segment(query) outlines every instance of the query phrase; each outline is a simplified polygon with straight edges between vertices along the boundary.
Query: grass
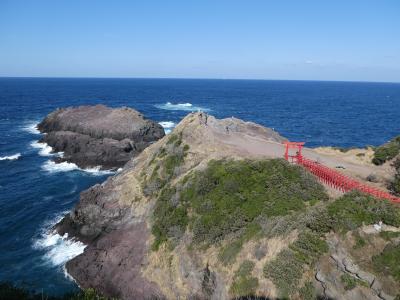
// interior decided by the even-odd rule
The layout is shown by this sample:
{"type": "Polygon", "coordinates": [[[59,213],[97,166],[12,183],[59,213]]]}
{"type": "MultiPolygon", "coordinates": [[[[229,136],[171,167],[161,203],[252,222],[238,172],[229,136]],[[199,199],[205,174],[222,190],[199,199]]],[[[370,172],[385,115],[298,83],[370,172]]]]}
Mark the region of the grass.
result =
{"type": "Polygon", "coordinates": [[[393,163],[392,165],[395,169],[396,172],[394,177],[392,181],[389,185],[388,187],[395,195],[400,196],[400,158],[397,158],[393,163]]]}
{"type": "Polygon", "coordinates": [[[253,261],[246,260],[242,262],[239,268],[236,272],[234,276],[234,280],[230,288],[230,292],[234,297],[238,297],[249,296],[254,295],[259,284],[257,278],[251,276],[252,271],[255,265],[253,261]]]}
{"type": "Polygon", "coordinates": [[[302,288],[300,288],[299,293],[300,298],[303,300],[313,300],[317,299],[317,296],[315,288],[312,282],[306,282],[302,288]]]}
{"type": "Polygon", "coordinates": [[[353,249],[359,249],[365,246],[367,243],[364,238],[361,237],[358,231],[354,231],[353,234],[354,240],[355,238],[355,243],[353,247],[353,249]]]}
{"type": "Polygon", "coordinates": [[[160,192],[169,181],[180,173],[180,168],[184,161],[190,146],[182,144],[182,134],[174,134],[169,137],[165,147],[160,148],[157,154],[154,155],[148,166],[153,168],[150,178],[146,178],[143,182],[142,187],[145,195],[149,196],[154,194],[160,192]]]}
{"type": "Polygon", "coordinates": [[[372,260],[374,269],[378,272],[386,276],[391,275],[396,281],[400,281],[400,245],[389,244],[385,248],[379,255],[373,256],[372,260]]]}
{"type": "Polygon", "coordinates": [[[380,146],[376,148],[372,162],[377,165],[381,165],[387,161],[392,159],[400,153],[400,136],[398,136],[387,143],[380,146]]]}
{"type": "Polygon", "coordinates": [[[363,225],[363,224],[368,225],[376,223],[380,221],[388,225],[396,226],[400,226],[400,209],[389,202],[389,201],[381,199],[377,199],[371,196],[357,192],[351,192],[346,194],[329,205],[328,206],[328,215],[331,220],[333,229],[338,232],[346,232],[357,228],[363,225]]]}
{"type": "Polygon", "coordinates": [[[379,234],[382,238],[388,241],[392,241],[390,240],[400,237],[400,232],[383,231],[382,230],[379,234]]]}
{"type": "Polygon", "coordinates": [[[287,164],[284,160],[276,159],[275,160],[253,161],[211,161],[207,169],[194,175],[182,194],[182,199],[188,203],[193,208],[194,214],[192,221],[193,225],[194,240],[199,243],[214,243],[223,240],[227,235],[241,230],[252,225],[255,219],[260,216],[267,217],[286,215],[306,208],[306,201],[323,200],[327,198],[322,186],[312,177],[307,176],[301,168],[287,164]]]}
{"type": "MultiPolygon", "coordinates": [[[[178,239],[189,224],[193,235],[193,244],[206,246],[220,242],[229,237],[236,238],[223,249],[219,258],[225,263],[232,263],[244,243],[255,236],[261,227],[257,224],[258,217],[264,218],[287,215],[297,211],[305,210],[308,202],[314,202],[328,199],[325,191],[315,178],[299,167],[291,165],[282,159],[252,161],[246,160],[237,161],[229,160],[211,161],[204,171],[194,173],[184,178],[178,190],[165,186],[159,195],[154,214],[154,223],[152,231],[156,238],[153,247],[156,251],[161,244],[169,239],[178,239]]],[[[164,169],[167,176],[172,168],[181,162],[173,159],[169,161],[167,153],[157,175],[164,169]]],[[[173,138],[171,145],[176,145],[179,139],[173,138]]]]}
{"type": "Polygon", "coordinates": [[[361,285],[366,285],[367,283],[362,281],[359,279],[346,273],[340,276],[341,280],[341,281],[343,284],[344,288],[346,291],[354,289],[356,286],[361,285]]]}
{"type": "Polygon", "coordinates": [[[326,243],[318,234],[310,232],[304,232],[299,235],[297,240],[287,249],[280,252],[275,259],[265,265],[264,270],[264,275],[272,280],[272,281],[278,289],[281,297],[285,298],[295,293],[298,289],[298,285],[306,268],[312,268],[321,255],[328,251],[328,246],[326,243]]]}

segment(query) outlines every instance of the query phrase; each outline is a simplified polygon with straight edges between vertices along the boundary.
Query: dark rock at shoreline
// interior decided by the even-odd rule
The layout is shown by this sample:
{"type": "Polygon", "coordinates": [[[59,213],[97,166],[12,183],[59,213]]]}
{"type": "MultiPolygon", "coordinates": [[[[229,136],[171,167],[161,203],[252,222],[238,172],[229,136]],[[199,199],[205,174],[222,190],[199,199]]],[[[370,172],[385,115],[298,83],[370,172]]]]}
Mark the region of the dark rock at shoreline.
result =
{"type": "Polygon", "coordinates": [[[76,163],[81,168],[100,166],[104,169],[109,169],[122,167],[127,161],[138,154],[146,148],[149,144],[162,138],[165,134],[162,126],[155,122],[144,118],[142,114],[130,108],[125,107],[116,109],[109,108],[103,105],[98,105],[94,106],[83,106],[59,109],[51,113],[38,125],[38,129],[43,133],[48,133],[39,141],[46,143],[53,148],[54,152],[64,152],[63,158],[59,160],[76,163]]]}

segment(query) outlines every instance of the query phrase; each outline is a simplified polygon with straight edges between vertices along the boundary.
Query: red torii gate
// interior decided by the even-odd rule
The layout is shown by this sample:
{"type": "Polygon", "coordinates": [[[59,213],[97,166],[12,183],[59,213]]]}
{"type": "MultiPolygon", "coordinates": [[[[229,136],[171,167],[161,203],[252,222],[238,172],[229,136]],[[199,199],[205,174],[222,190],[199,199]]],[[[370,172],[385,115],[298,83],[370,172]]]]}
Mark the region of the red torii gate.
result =
{"type": "Polygon", "coordinates": [[[285,148],[285,152],[284,156],[286,160],[303,166],[304,167],[326,184],[343,192],[346,192],[354,189],[366,193],[370,194],[378,198],[381,198],[389,200],[394,203],[400,203],[400,198],[394,196],[389,193],[367,185],[345,175],[335,170],[325,166],[316,161],[311,160],[303,157],[302,153],[302,149],[305,143],[303,142],[291,142],[284,142],[285,148]],[[288,154],[290,149],[297,149],[296,154],[292,155],[288,154]]]}

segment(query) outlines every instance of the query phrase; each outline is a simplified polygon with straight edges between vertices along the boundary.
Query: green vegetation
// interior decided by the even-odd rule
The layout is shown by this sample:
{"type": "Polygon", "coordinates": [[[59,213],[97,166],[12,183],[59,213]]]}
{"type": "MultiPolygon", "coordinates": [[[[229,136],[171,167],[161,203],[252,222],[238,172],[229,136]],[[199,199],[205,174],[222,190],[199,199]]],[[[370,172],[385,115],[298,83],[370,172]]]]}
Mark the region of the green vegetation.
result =
{"type": "Polygon", "coordinates": [[[395,194],[399,196],[400,196],[400,158],[398,158],[393,162],[392,166],[395,168],[396,172],[393,181],[390,183],[388,188],[395,194]]]}
{"type": "Polygon", "coordinates": [[[357,285],[363,285],[367,284],[365,283],[359,279],[346,273],[341,276],[341,280],[344,286],[345,291],[346,290],[350,290],[354,289],[357,285]]]}
{"type": "Polygon", "coordinates": [[[376,271],[385,275],[391,275],[396,281],[400,281],[400,245],[389,244],[385,248],[380,254],[373,257],[372,260],[374,268],[376,271]]]}
{"type": "Polygon", "coordinates": [[[234,280],[230,289],[230,293],[235,296],[249,296],[254,295],[258,286],[258,279],[251,276],[252,271],[255,265],[253,261],[246,260],[242,262],[239,268],[235,273],[234,280]]]}
{"type": "Polygon", "coordinates": [[[400,232],[385,231],[381,231],[379,234],[382,238],[388,241],[389,241],[396,238],[400,237],[400,232]]]}
{"type": "Polygon", "coordinates": [[[387,161],[392,159],[400,153],[400,136],[398,136],[387,143],[376,148],[372,162],[377,165],[381,165],[387,161]]]}
{"type": "Polygon", "coordinates": [[[332,222],[333,230],[340,232],[346,232],[358,228],[364,224],[368,225],[380,222],[381,221],[387,225],[400,226],[400,209],[389,202],[389,201],[381,199],[377,199],[371,196],[357,192],[350,192],[328,205],[328,214],[332,222]]]}
{"type": "Polygon", "coordinates": [[[17,287],[7,282],[0,282],[0,300],[107,300],[108,298],[99,295],[95,290],[91,289],[87,289],[83,291],[73,293],[69,293],[63,296],[51,296],[41,293],[36,293],[20,287],[17,287]]]}
{"type": "MultiPolygon", "coordinates": [[[[167,187],[161,192],[157,202],[154,217],[153,233],[156,238],[154,249],[158,249],[159,245],[169,239],[179,237],[176,233],[183,233],[188,223],[193,233],[193,244],[202,244],[206,246],[220,242],[229,236],[235,237],[236,241],[223,250],[221,257],[227,262],[232,261],[244,243],[255,235],[261,229],[256,220],[264,218],[287,215],[297,211],[305,210],[308,202],[312,202],[328,199],[323,188],[314,177],[299,167],[291,165],[280,159],[252,161],[247,160],[237,161],[230,160],[210,161],[205,171],[197,172],[184,179],[177,190],[167,187]]],[[[170,170],[169,166],[164,165],[160,169],[170,170]]],[[[174,139],[174,145],[178,141],[174,139]]]]}
{"type": "Polygon", "coordinates": [[[354,243],[353,249],[359,249],[363,247],[367,244],[364,238],[361,237],[358,231],[354,231],[356,232],[353,232],[353,236],[355,240],[355,245],[354,243]]]}
{"type": "Polygon", "coordinates": [[[279,290],[282,297],[287,297],[296,292],[300,279],[301,279],[306,268],[310,268],[314,265],[321,255],[328,251],[328,246],[326,243],[318,234],[309,232],[304,232],[299,235],[297,240],[287,249],[280,252],[275,259],[265,265],[264,270],[264,275],[270,278],[279,290]]]}
{"type": "Polygon", "coordinates": [[[313,300],[317,299],[317,296],[315,288],[312,282],[306,282],[304,286],[299,290],[299,295],[302,300],[313,300]]]}
{"type": "Polygon", "coordinates": [[[189,203],[194,212],[192,220],[192,226],[195,242],[206,243],[210,244],[221,241],[229,234],[243,232],[250,226],[258,227],[253,225],[256,219],[260,216],[264,217],[281,216],[305,209],[307,201],[327,199],[324,189],[314,178],[297,166],[293,166],[280,159],[275,160],[253,161],[211,161],[205,171],[195,174],[188,183],[182,194],[183,201],[189,203]]]}
{"type": "Polygon", "coordinates": [[[159,192],[170,180],[180,174],[181,171],[180,168],[183,163],[189,149],[189,145],[183,145],[182,138],[182,133],[178,134],[172,134],[166,144],[166,146],[161,148],[158,153],[154,155],[149,164],[149,167],[153,166],[153,169],[150,178],[145,179],[143,182],[142,188],[145,195],[149,196],[159,192]]]}
{"type": "Polygon", "coordinates": [[[219,257],[222,263],[226,265],[234,262],[238,253],[240,252],[244,243],[250,240],[256,236],[261,230],[260,224],[252,223],[247,226],[242,234],[237,238],[221,249],[221,251],[219,257]]]}

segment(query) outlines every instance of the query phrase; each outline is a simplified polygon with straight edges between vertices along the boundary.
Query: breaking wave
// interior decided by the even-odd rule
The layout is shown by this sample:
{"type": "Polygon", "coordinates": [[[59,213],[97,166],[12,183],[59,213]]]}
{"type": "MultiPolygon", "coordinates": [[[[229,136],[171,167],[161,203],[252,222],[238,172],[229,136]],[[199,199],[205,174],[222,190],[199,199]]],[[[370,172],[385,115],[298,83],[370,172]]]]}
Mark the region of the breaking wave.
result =
{"type": "Polygon", "coordinates": [[[114,174],[115,172],[116,171],[106,170],[101,170],[101,167],[99,166],[91,168],[83,169],[78,167],[75,163],[65,162],[57,163],[51,160],[47,160],[42,166],[42,169],[50,173],[67,172],[76,170],[98,176],[114,174]]]}
{"type": "Polygon", "coordinates": [[[154,106],[157,107],[157,108],[167,110],[172,110],[191,111],[210,111],[210,109],[201,107],[200,106],[196,106],[190,103],[179,103],[175,104],[170,102],[168,102],[164,104],[158,104],[154,106]]]}
{"type": "Polygon", "coordinates": [[[32,134],[40,134],[40,132],[37,128],[38,123],[36,120],[35,122],[31,122],[23,126],[22,127],[23,130],[32,134]]]}
{"type": "Polygon", "coordinates": [[[17,160],[20,156],[21,158],[21,153],[16,153],[16,154],[8,156],[0,157],[0,161],[5,160],[17,160]]]}
{"type": "Polygon", "coordinates": [[[64,212],[63,215],[58,216],[54,219],[46,224],[44,226],[40,235],[38,239],[34,241],[33,248],[40,250],[44,250],[45,254],[43,258],[48,262],[55,266],[61,266],[65,264],[65,263],[83,252],[86,246],[86,245],[79,241],[72,239],[68,239],[68,233],[63,236],[60,235],[52,229],[54,225],[58,223],[63,217],[65,214],[64,212]]]}
{"type": "Polygon", "coordinates": [[[51,152],[53,151],[52,147],[45,143],[40,143],[39,141],[35,141],[30,144],[32,148],[39,149],[39,155],[44,156],[50,156],[55,155],[51,152]]]}
{"type": "Polygon", "coordinates": [[[165,121],[163,122],[159,122],[160,125],[164,128],[165,134],[169,134],[176,125],[176,123],[169,121],[165,121]]]}

